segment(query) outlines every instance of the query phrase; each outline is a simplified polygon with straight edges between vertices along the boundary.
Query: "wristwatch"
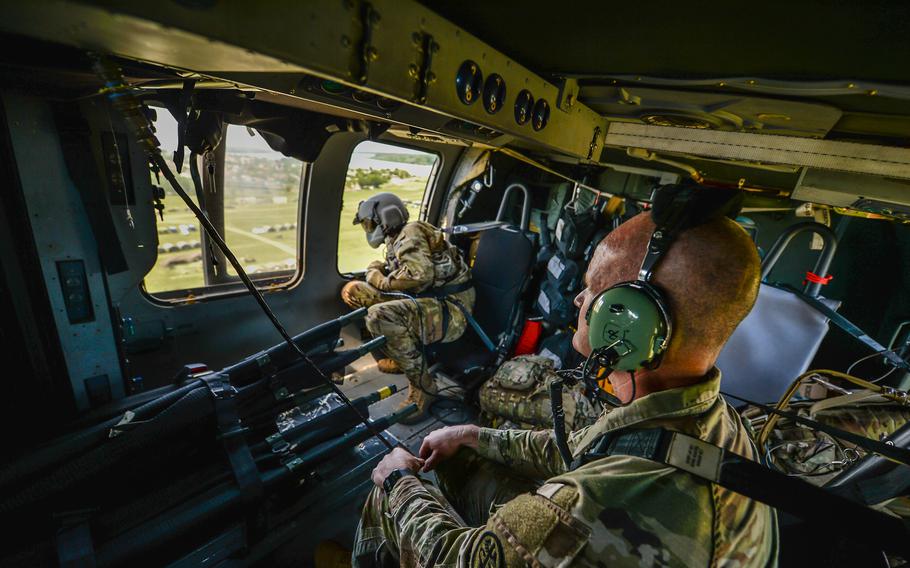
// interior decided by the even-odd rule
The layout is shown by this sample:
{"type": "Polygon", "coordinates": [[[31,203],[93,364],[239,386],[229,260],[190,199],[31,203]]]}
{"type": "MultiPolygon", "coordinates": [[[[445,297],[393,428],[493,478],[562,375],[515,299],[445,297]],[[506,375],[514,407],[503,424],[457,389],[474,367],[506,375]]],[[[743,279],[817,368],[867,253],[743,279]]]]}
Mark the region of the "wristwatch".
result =
{"type": "Polygon", "coordinates": [[[414,472],[406,468],[401,468],[391,472],[385,479],[383,482],[383,488],[387,496],[390,495],[395,485],[403,476],[414,475],[414,472]]]}

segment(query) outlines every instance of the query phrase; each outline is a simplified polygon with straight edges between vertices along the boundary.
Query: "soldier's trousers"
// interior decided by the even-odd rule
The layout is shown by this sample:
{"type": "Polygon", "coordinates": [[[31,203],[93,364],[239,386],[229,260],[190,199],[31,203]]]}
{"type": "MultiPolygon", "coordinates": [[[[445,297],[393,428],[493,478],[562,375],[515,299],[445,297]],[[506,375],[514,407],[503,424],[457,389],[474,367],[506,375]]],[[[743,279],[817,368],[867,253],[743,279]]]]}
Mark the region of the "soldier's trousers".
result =
{"type": "MultiPolygon", "coordinates": [[[[483,458],[470,449],[462,448],[451,458],[439,464],[435,472],[439,483],[438,487],[427,480],[423,484],[435,499],[464,526],[483,526],[495,509],[521,494],[533,491],[540,487],[540,482],[519,476],[503,465],[483,458]]],[[[374,487],[367,499],[357,529],[352,555],[353,568],[376,568],[377,551],[397,557],[401,566],[412,566],[417,565],[415,551],[402,549],[395,520],[390,513],[388,501],[383,490],[374,487]]]]}
{"type": "MultiPolygon", "coordinates": [[[[342,300],[352,308],[367,307],[366,326],[373,336],[382,335],[386,337],[385,354],[396,362],[411,382],[419,381],[424,370],[423,346],[438,341],[447,342],[454,341],[464,333],[467,323],[461,310],[450,301],[446,302],[449,315],[447,328],[443,336],[443,302],[434,298],[407,298],[400,294],[382,292],[369,284],[361,281],[351,281],[344,286],[341,293],[342,300]]],[[[472,288],[450,296],[459,301],[469,312],[473,309],[475,293],[472,288]]]]}

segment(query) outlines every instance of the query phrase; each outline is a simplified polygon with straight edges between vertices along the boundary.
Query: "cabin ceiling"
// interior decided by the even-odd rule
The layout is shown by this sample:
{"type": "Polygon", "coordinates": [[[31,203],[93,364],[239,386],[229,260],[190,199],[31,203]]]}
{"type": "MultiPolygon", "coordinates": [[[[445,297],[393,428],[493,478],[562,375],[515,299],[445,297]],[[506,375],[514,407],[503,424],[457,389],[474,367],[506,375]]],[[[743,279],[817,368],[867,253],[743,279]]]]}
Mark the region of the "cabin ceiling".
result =
{"type": "Polygon", "coordinates": [[[715,78],[748,76],[785,80],[831,80],[846,79],[904,83],[910,81],[910,41],[906,41],[910,19],[910,3],[879,0],[861,2],[838,0],[793,2],[782,0],[760,2],[695,0],[690,2],[592,0],[559,3],[500,0],[493,2],[466,2],[462,0],[424,0],[423,4],[541,74],[597,78],[633,75],[672,78],[715,78]]]}
{"type": "MultiPolygon", "coordinates": [[[[65,73],[73,69],[87,70],[85,52],[102,51],[119,56],[130,81],[147,92],[180,91],[185,77],[197,78],[196,89],[243,90],[248,97],[352,119],[384,123],[419,136],[428,133],[531,154],[556,161],[677,172],[718,182],[793,191],[804,168],[818,168],[910,180],[910,40],[910,3],[828,1],[743,3],[591,2],[492,2],[376,0],[277,2],[268,8],[248,3],[181,1],[150,4],[111,0],[38,1],[10,6],[0,31],[30,38],[20,49],[0,57],[9,70],[4,82],[36,81],[40,75],[26,61],[43,60],[39,67],[65,73]],[[459,82],[464,66],[479,61],[478,83],[497,75],[508,85],[496,113],[480,104],[462,99],[459,82]],[[534,95],[529,105],[544,103],[547,125],[517,118],[521,93],[534,95]],[[58,43],[66,44],[71,65],[61,64],[58,43]]],[[[61,84],[49,73],[43,86],[61,84]]]]}

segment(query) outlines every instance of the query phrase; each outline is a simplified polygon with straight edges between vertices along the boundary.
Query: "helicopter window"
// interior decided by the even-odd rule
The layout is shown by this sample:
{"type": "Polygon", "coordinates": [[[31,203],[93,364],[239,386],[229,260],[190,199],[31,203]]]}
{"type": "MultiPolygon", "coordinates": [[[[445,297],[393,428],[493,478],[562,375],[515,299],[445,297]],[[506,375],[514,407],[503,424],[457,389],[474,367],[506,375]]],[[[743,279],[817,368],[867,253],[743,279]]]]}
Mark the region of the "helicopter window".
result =
{"type": "Polygon", "coordinates": [[[377,192],[388,192],[399,196],[407,206],[411,220],[419,220],[421,207],[428,184],[439,163],[439,155],[400,146],[369,141],[364,141],[355,147],[350,160],[344,188],[340,224],[337,264],[339,273],[362,272],[371,261],[384,258],[384,247],[375,250],[368,245],[362,227],[352,224],[359,203],[377,192]]]}
{"type": "MultiPolygon", "coordinates": [[[[259,133],[242,126],[227,125],[224,143],[209,160],[199,158],[199,169],[207,213],[252,278],[278,284],[290,282],[297,273],[299,252],[299,201],[303,163],[271,149],[259,133]]],[[[156,263],[144,279],[145,290],[164,299],[171,299],[208,292],[213,286],[234,284],[238,281],[237,274],[216,248],[209,245],[193,214],[170,188],[166,187],[164,221],[158,220],[158,255],[156,263]]],[[[176,145],[177,122],[166,110],[158,109],[155,127],[165,156],[173,169],[172,155],[176,145]]],[[[177,176],[194,201],[198,202],[190,172],[190,155],[187,149],[182,172],[177,176]]]]}

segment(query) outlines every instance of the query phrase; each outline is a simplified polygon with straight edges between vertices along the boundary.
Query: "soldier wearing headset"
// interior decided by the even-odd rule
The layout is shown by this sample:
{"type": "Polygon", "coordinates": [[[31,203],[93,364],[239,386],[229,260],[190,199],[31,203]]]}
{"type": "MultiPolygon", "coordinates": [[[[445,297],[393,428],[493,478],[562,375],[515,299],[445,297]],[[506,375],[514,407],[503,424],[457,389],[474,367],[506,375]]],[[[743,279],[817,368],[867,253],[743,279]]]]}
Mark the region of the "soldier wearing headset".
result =
{"type": "MultiPolygon", "coordinates": [[[[463,566],[494,568],[506,566],[777,566],[777,521],[774,509],[663,463],[626,455],[596,455],[591,448],[608,433],[658,427],[678,432],[755,460],[756,451],[738,414],[719,396],[720,372],[713,364],[727,339],[752,307],[757,296],[760,268],[756,248],[745,232],[728,217],[733,211],[689,206],[668,204],[661,216],[644,213],[624,223],[601,242],[587,270],[584,289],[574,301],[581,310],[573,346],[589,359],[584,371],[606,365],[617,400],[593,425],[572,433],[566,441],[552,431],[495,430],[469,425],[446,427],[426,436],[417,457],[400,448],[387,455],[372,472],[375,487],[363,510],[353,553],[354,565],[463,566]],[[416,473],[436,470],[439,486],[416,477],[416,473]],[[573,461],[568,465],[561,444],[573,461]]],[[[680,185],[666,188],[664,201],[706,193],[707,188],[680,185]]]]}
{"type": "Polygon", "coordinates": [[[470,270],[457,248],[447,242],[442,232],[424,221],[408,222],[409,214],[401,199],[392,193],[378,193],[360,203],[353,223],[362,225],[368,244],[373,248],[386,247],[385,259],[371,263],[367,268],[365,281],[354,280],[346,284],[341,291],[341,299],[352,308],[367,307],[366,327],[375,336],[386,336],[385,357],[378,361],[380,371],[405,374],[409,383],[408,395],[401,403],[402,408],[412,403],[417,405],[418,411],[401,422],[408,424],[418,423],[426,417],[437,390],[434,378],[428,371],[423,351],[426,344],[455,341],[464,333],[475,299],[470,270]]]}

